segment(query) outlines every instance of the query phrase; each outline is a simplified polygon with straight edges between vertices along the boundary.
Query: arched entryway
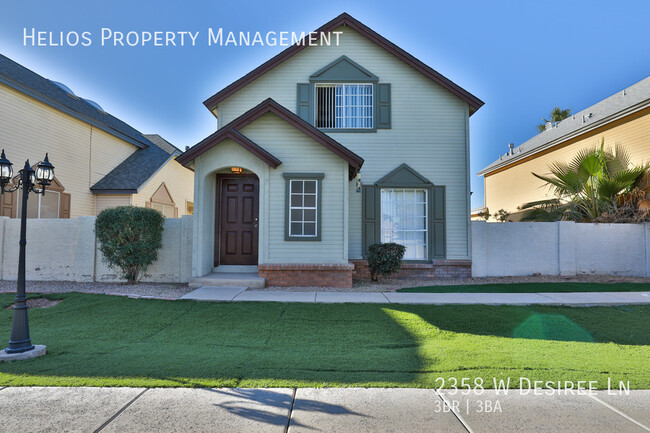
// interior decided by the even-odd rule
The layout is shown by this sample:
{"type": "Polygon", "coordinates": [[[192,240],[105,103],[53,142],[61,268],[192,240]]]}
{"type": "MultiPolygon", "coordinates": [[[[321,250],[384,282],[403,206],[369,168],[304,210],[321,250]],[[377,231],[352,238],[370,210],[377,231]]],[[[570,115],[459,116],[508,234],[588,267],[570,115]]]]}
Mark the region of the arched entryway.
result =
{"type": "Polygon", "coordinates": [[[234,166],[229,173],[216,173],[215,228],[215,239],[214,266],[229,265],[258,265],[259,216],[259,199],[260,183],[258,178],[254,173],[234,166]],[[238,168],[239,172],[235,172],[238,168]]]}

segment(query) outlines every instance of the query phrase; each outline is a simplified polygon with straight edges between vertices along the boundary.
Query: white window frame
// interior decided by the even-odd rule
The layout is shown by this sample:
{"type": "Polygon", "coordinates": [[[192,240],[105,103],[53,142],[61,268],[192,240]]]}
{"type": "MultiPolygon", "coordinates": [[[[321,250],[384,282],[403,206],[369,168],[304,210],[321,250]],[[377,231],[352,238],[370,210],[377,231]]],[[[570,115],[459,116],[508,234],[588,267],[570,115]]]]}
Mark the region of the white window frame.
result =
{"type": "MultiPolygon", "coordinates": [[[[318,125],[318,88],[334,88],[334,112],[332,115],[334,122],[333,126],[319,128],[323,129],[341,130],[350,129],[371,130],[375,128],[374,91],[374,85],[371,83],[319,83],[314,86],[314,123],[318,125]],[[346,90],[352,87],[362,87],[360,86],[369,87],[370,91],[370,95],[363,95],[370,97],[370,105],[364,105],[346,106],[346,96],[348,96],[346,90]],[[361,110],[366,108],[370,108],[370,116],[345,117],[345,109],[351,107],[355,107],[361,110]],[[356,119],[361,123],[366,119],[370,119],[370,126],[345,126],[346,121],[356,119]],[[341,97],[342,105],[338,106],[337,101],[336,88],[339,87],[343,89],[343,93],[341,97]],[[341,109],[342,115],[338,116],[338,109],[341,109]],[[340,119],[342,126],[336,126],[340,119]]],[[[354,96],[360,96],[358,94],[354,96]]]]}
{"type": "Polygon", "coordinates": [[[165,213],[165,211],[164,213],[165,208],[171,208],[171,212],[172,216],[170,217],[165,217],[168,218],[174,218],[175,211],[175,207],[174,205],[166,204],[161,203],[152,201],[150,206],[155,210],[159,210],[154,207],[155,206],[160,206],[162,209],[158,211],[161,212],[164,217],[165,213]]]}
{"type": "MultiPolygon", "coordinates": [[[[54,191],[46,190],[46,193],[51,193],[57,194],[57,210],[56,217],[46,219],[59,219],[60,217],[61,197],[61,193],[58,191],[54,191]]],[[[30,199],[34,199],[34,195],[38,198],[37,213],[37,218],[29,218],[32,219],[41,219],[41,202],[42,194],[32,192],[32,198],[28,197],[28,202],[30,199]]],[[[19,218],[21,213],[22,201],[21,195],[24,190],[20,189],[16,197],[17,204],[16,213],[17,218],[19,218]]]]}
{"type": "Polygon", "coordinates": [[[318,225],[319,211],[318,207],[319,201],[319,183],[322,179],[311,179],[291,178],[289,181],[289,212],[288,221],[289,225],[288,232],[288,236],[292,238],[319,238],[318,225]],[[303,206],[294,206],[290,203],[293,196],[293,182],[303,182],[303,190],[300,194],[303,198],[303,206]],[[304,211],[303,213],[303,221],[292,221],[292,210],[314,210],[314,221],[304,221],[304,211]],[[314,223],[314,235],[304,235],[304,224],[307,223],[314,223]],[[300,222],[302,225],[302,235],[292,234],[292,223],[296,223],[300,222]],[[315,193],[304,193],[305,182],[315,182],[315,193]],[[315,200],[314,202],[314,206],[304,206],[304,198],[306,194],[310,195],[314,195],[315,200]]]}
{"type": "MultiPolygon", "coordinates": [[[[425,188],[391,187],[380,188],[380,238],[383,243],[384,241],[384,233],[407,232],[424,232],[424,258],[412,258],[405,255],[404,260],[423,261],[429,260],[429,199],[429,189],[425,188]],[[410,229],[388,230],[384,230],[384,208],[383,191],[401,191],[404,193],[407,191],[423,191],[425,199],[424,202],[420,202],[416,201],[411,203],[417,205],[423,205],[424,211],[424,215],[417,215],[424,218],[424,229],[410,229]]],[[[400,243],[395,241],[390,240],[391,242],[400,243]]],[[[408,244],[403,246],[408,248],[408,244]]]]}

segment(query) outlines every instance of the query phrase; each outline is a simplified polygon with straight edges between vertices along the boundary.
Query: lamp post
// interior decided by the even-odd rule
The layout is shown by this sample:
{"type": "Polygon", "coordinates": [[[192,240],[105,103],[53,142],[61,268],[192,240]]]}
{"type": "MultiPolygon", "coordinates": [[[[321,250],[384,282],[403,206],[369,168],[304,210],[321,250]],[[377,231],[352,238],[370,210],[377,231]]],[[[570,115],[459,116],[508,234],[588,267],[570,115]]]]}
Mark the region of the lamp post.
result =
{"type": "Polygon", "coordinates": [[[45,190],[54,178],[54,168],[50,162],[46,153],[44,161],[38,164],[35,172],[31,167],[28,160],[15,178],[11,178],[13,174],[12,164],[6,157],[3,148],[0,158],[0,194],[7,192],[12,192],[22,188],[21,224],[19,247],[19,263],[17,281],[17,293],[15,301],[11,335],[9,346],[4,350],[8,354],[13,354],[25,352],[35,349],[30,339],[25,288],[25,262],[27,203],[29,192],[45,195],[45,190]],[[15,179],[14,186],[7,188],[12,179],[15,179]],[[40,189],[35,186],[40,185],[40,189]]]}

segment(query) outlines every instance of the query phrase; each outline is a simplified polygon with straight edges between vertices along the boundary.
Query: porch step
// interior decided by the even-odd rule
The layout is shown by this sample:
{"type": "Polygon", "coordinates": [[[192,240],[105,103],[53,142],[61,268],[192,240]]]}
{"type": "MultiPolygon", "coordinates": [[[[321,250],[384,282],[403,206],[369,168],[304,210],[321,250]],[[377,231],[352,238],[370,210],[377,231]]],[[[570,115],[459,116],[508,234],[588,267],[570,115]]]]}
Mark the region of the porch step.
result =
{"type": "Polygon", "coordinates": [[[257,272],[214,272],[204,276],[191,278],[189,282],[189,288],[196,288],[204,286],[223,287],[242,287],[260,289],[265,287],[265,278],[259,277],[257,272]]]}
{"type": "Polygon", "coordinates": [[[257,274],[258,269],[257,265],[221,265],[214,268],[212,272],[219,273],[253,273],[257,274]]]}

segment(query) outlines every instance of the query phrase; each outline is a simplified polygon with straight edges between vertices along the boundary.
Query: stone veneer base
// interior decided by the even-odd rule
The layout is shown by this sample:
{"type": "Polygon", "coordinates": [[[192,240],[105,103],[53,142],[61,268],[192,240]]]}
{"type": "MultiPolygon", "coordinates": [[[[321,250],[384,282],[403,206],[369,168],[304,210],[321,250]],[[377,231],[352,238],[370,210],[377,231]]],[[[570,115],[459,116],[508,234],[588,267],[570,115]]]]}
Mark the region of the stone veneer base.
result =
{"type": "MultiPolygon", "coordinates": [[[[259,276],[265,278],[267,286],[296,287],[325,287],[352,288],[352,280],[370,280],[370,274],[367,260],[350,260],[349,264],[258,264],[259,276]]],[[[431,263],[404,263],[400,271],[392,278],[449,279],[465,279],[471,277],[471,260],[435,260],[431,263]]]]}
{"type": "MultiPolygon", "coordinates": [[[[469,260],[433,260],[433,263],[404,263],[398,273],[390,277],[393,278],[401,278],[405,279],[409,278],[432,279],[462,279],[471,278],[471,266],[472,262],[469,260]]],[[[367,260],[349,260],[355,267],[352,277],[355,280],[370,280],[370,273],[367,260]]]]}
{"type": "Polygon", "coordinates": [[[266,279],[266,286],[299,287],[327,287],[348,288],[352,288],[352,276],[354,269],[354,264],[260,264],[258,267],[258,275],[266,279]]]}

